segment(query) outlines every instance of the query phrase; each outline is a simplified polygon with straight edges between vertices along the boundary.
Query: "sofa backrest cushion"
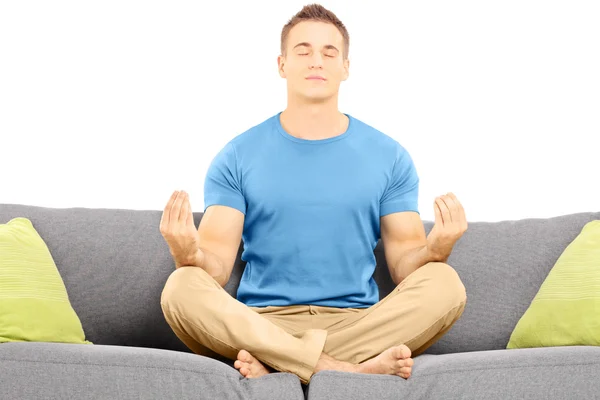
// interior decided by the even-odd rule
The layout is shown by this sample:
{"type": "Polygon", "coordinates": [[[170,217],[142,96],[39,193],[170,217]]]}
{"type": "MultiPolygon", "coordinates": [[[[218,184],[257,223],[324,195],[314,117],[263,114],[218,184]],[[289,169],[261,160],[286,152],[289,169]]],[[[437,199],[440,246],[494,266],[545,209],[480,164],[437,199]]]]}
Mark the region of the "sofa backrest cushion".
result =
{"type": "Polygon", "coordinates": [[[64,282],[71,304],[79,317],[87,339],[95,344],[124,345],[188,351],[171,330],[164,318],[160,305],[160,296],[166,280],[175,267],[167,246],[159,230],[162,211],[146,211],[107,209],[67,208],[62,209],[10,204],[0,204],[0,223],[5,223],[15,217],[25,217],[29,219],[47,245],[64,282]]]}
{"type": "MultiPolygon", "coordinates": [[[[600,213],[577,213],[544,219],[525,219],[513,221],[489,222],[471,222],[467,231],[457,243],[448,263],[456,269],[466,288],[467,294],[467,303],[464,313],[449,332],[425,352],[435,354],[501,349],[506,348],[511,334],[520,318],[526,311],[552,267],[565,249],[577,236],[585,224],[591,220],[600,219],[600,213]]],[[[426,224],[427,233],[431,228],[431,224],[426,224]]]]}
{"type": "MultiPolygon", "coordinates": [[[[174,264],[159,228],[162,211],[76,208],[54,208],[0,203],[0,224],[16,217],[27,217],[45,241],[63,278],[72,305],[80,319],[87,339],[97,344],[127,345],[189,351],[173,333],[163,317],[159,301],[165,282],[174,269],[174,264]]],[[[567,215],[550,218],[495,222],[470,222],[468,230],[457,243],[448,263],[457,270],[466,287],[468,299],[463,316],[447,334],[426,352],[436,354],[505,348],[514,327],[531,302],[548,273],[564,249],[579,233],[585,223],[600,218],[600,212],[567,215]]],[[[378,263],[375,274],[382,298],[393,289],[380,240],[374,252],[378,263]]],[[[241,259],[242,243],[232,275],[225,289],[234,297],[246,263],[241,259]]],[[[194,220],[197,227],[203,213],[194,213],[194,220]]],[[[425,221],[426,232],[430,231],[433,223],[425,221]]]]}

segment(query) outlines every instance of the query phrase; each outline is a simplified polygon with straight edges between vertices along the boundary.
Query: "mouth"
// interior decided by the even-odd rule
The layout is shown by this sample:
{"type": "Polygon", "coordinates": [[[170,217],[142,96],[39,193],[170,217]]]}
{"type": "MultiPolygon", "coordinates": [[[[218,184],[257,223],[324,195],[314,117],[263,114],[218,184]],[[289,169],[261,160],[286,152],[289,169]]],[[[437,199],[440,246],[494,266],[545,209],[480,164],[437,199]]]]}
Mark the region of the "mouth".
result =
{"type": "Polygon", "coordinates": [[[311,76],[306,78],[308,80],[325,81],[326,81],[326,79],[322,77],[318,76],[311,76]]]}

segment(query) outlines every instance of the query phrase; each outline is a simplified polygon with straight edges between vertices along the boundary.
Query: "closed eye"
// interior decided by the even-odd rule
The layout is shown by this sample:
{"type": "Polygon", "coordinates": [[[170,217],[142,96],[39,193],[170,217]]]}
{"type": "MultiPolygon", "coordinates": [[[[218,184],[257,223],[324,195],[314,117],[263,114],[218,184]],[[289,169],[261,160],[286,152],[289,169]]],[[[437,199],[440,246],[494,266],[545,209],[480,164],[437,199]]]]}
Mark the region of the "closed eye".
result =
{"type": "MultiPolygon", "coordinates": [[[[305,56],[309,54],[307,53],[298,53],[297,55],[301,56],[305,56]]],[[[334,58],[336,56],[332,55],[328,55],[326,54],[325,56],[330,58],[334,58]]]]}

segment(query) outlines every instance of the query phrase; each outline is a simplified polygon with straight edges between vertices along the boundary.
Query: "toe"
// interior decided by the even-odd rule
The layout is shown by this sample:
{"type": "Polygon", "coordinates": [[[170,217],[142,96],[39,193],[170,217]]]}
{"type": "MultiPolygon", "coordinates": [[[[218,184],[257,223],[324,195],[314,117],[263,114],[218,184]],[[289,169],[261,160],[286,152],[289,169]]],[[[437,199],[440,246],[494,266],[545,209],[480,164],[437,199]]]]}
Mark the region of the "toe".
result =
{"type": "Polygon", "coordinates": [[[397,360],[401,360],[403,359],[401,349],[398,347],[394,347],[391,352],[393,359],[397,360]]]}
{"type": "Polygon", "coordinates": [[[408,373],[404,372],[399,372],[397,375],[405,379],[408,379],[410,377],[411,373],[409,371],[408,373]]]}
{"type": "Polygon", "coordinates": [[[250,362],[250,353],[248,353],[245,349],[244,351],[243,349],[238,352],[237,359],[242,361],[245,362],[250,362]]]}
{"type": "Polygon", "coordinates": [[[234,363],[234,367],[239,370],[242,366],[243,365],[241,361],[240,360],[236,360],[234,363]]]}
{"type": "Polygon", "coordinates": [[[399,367],[412,367],[414,363],[414,360],[411,358],[407,358],[405,359],[401,359],[397,360],[396,365],[399,367]]]}
{"type": "Polygon", "coordinates": [[[410,349],[404,345],[398,345],[400,346],[395,346],[392,350],[392,354],[395,359],[405,359],[410,357],[410,349]]]}
{"type": "Polygon", "coordinates": [[[398,346],[400,350],[401,358],[410,358],[411,356],[411,352],[409,348],[405,345],[401,345],[399,346],[398,346]]]}

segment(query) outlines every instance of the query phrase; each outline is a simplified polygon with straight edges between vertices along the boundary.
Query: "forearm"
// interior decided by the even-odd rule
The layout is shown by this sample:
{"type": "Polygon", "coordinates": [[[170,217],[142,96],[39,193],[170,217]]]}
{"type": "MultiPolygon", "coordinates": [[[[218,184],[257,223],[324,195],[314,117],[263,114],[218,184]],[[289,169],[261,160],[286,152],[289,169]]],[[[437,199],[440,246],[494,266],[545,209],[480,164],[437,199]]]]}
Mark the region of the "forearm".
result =
{"type": "Polygon", "coordinates": [[[185,266],[189,266],[202,268],[222,286],[225,286],[229,278],[221,260],[217,256],[210,252],[199,248],[195,254],[182,257],[174,257],[176,269],[185,266]]]}
{"type": "Polygon", "coordinates": [[[391,277],[395,284],[397,285],[409,275],[422,266],[430,262],[447,262],[447,257],[432,254],[432,252],[428,250],[427,244],[423,246],[417,247],[406,251],[402,257],[394,267],[393,272],[391,277]]]}

